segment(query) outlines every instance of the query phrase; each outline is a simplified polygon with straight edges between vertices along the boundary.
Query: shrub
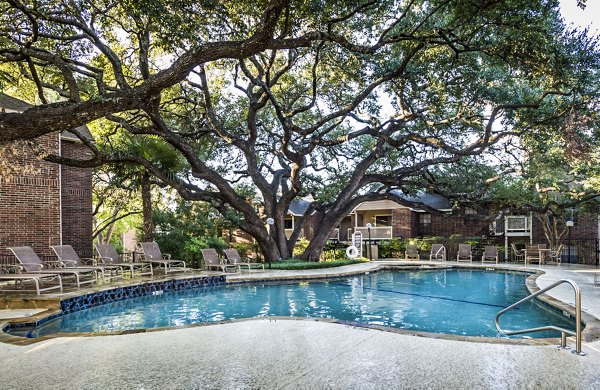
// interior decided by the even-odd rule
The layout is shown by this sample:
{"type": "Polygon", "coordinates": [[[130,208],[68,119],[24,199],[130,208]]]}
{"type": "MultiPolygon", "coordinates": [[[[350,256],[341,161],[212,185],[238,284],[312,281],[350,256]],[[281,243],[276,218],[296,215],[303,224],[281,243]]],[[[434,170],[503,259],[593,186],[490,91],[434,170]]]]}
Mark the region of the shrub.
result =
{"type": "Polygon", "coordinates": [[[406,242],[397,238],[383,241],[379,244],[379,258],[399,258],[403,257],[404,253],[406,250],[406,242]]]}
{"type": "Polygon", "coordinates": [[[192,237],[186,241],[183,248],[184,260],[190,263],[193,268],[201,268],[203,264],[201,250],[211,248],[215,249],[221,254],[224,249],[228,248],[228,244],[221,238],[212,236],[213,237],[192,237]]]}
{"type": "Polygon", "coordinates": [[[289,270],[296,270],[317,269],[335,267],[365,262],[369,260],[348,259],[338,260],[319,262],[308,262],[297,259],[289,259],[270,264],[272,269],[289,270]]]}

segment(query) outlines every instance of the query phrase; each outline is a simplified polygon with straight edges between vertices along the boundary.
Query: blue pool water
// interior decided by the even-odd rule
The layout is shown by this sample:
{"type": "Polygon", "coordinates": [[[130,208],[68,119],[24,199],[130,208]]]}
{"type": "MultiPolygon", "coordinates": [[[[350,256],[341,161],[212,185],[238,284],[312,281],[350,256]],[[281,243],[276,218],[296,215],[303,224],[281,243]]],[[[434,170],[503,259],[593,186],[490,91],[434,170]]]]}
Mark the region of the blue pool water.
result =
{"type": "MultiPolygon", "coordinates": [[[[526,274],[506,272],[490,272],[475,270],[437,270],[433,271],[384,271],[337,280],[271,284],[245,284],[170,292],[155,296],[146,296],[103,305],[62,316],[46,323],[28,335],[34,337],[60,332],[108,332],[156,327],[183,326],[192,324],[255,317],[286,316],[326,318],[419,331],[463,335],[494,337],[498,336],[494,323],[495,314],[503,308],[528,295],[525,285],[526,274]]],[[[552,324],[574,330],[574,321],[539,303],[532,302],[502,316],[501,325],[506,329],[520,329],[552,324]]],[[[559,334],[546,332],[526,335],[525,337],[558,337],[559,334]]]]}

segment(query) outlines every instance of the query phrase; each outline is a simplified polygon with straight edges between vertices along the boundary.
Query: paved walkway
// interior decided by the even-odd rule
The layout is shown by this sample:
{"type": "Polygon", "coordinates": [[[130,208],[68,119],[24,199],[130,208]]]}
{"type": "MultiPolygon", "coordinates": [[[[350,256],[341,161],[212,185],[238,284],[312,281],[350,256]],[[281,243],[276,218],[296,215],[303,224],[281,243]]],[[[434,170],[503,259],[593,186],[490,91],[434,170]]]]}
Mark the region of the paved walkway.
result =
{"type": "MultiPolygon", "coordinates": [[[[268,320],[262,319],[210,326],[118,336],[58,338],[26,346],[0,344],[0,389],[124,389],[265,388],[285,388],[322,389],[336,388],[503,389],[600,389],[600,341],[584,343],[583,350],[589,355],[581,357],[553,347],[479,343],[426,338],[347,326],[320,321],[300,320],[268,320]]],[[[541,287],[559,278],[568,277],[581,283],[585,310],[597,316],[600,312],[600,288],[593,287],[593,276],[583,267],[542,267],[547,273],[536,280],[541,287]]],[[[572,292],[567,287],[553,292],[555,298],[571,299],[572,292]]],[[[339,269],[335,273],[352,272],[362,266],[339,269]]],[[[280,278],[288,273],[278,272],[280,278]]]]}

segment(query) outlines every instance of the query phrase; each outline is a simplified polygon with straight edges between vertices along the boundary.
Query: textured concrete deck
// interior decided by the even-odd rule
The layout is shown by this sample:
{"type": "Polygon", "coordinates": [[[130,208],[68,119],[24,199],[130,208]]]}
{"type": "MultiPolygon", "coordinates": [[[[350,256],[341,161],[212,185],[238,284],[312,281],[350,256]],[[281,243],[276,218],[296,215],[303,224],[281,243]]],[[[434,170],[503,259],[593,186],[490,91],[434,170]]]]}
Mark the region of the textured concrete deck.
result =
{"type": "MultiPolygon", "coordinates": [[[[551,346],[533,346],[479,343],[426,338],[347,326],[320,321],[298,320],[250,320],[240,322],[167,331],[103,337],[73,337],[57,338],[26,346],[0,344],[0,388],[44,388],[119,389],[123,388],[168,389],[213,388],[351,388],[532,389],[600,389],[600,341],[584,343],[583,350],[589,355],[581,357],[551,346]]],[[[586,267],[540,266],[546,273],[535,280],[541,288],[560,278],[574,279],[582,288],[584,310],[599,318],[600,311],[600,288],[593,286],[593,276],[586,267]]],[[[235,278],[261,278],[267,274],[278,277],[287,277],[299,273],[274,271],[240,276],[235,278]]],[[[567,285],[552,292],[553,297],[570,302],[573,294],[567,285]]],[[[370,264],[325,271],[327,274],[363,271],[374,265],[370,264]]],[[[304,277],[316,271],[302,271],[304,277]]]]}

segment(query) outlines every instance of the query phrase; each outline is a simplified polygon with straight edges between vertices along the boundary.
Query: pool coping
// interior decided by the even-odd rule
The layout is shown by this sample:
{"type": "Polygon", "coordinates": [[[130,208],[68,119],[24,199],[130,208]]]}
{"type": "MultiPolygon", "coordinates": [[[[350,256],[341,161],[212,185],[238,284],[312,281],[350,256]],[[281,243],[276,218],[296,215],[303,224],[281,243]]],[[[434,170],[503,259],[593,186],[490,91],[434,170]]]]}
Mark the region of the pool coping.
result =
{"type": "MultiPolygon", "coordinates": [[[[526,287],[531,294],[541,290],[535,281],[547,272],[538,269],[510,267],[505,265],[499,266],[495,264],[460,264],[426,263],[406,264],[380,263],[371,268],[332,273],[287,275],[283,277],[276,275],[263,275],[259,278],[248,275],[229,280],[225,275],[199,275],[186,278],[168,279],[156,281],[140,281],[131,286],[117,286],[93,292],[71,293],[64,299],[45,299],[56,304],[47,310],[26,318],[16,318],[0,321],[0,342],[17,345],[28,345],[60,337],[99,337],[142,333],[209,326],[246,321],[261,320],[275,321],[279,320],[310,321],[333,323],[358,328],[370,329],[412,336],[459,341],[516,345],[559,345],[560,338],[538,338],[512,339],[499,337],[484,337],[425,332],[374,325],[328,318],[319,318],[276,316],[236,319],[216,322],[192,324],[184,326],[179,326],[137,329],[113,332],[77,332],[59,333],[33,338],[11,335],[6,330],[40,325],[66,313],[61,310],[61,302],[73,299],[84,299],[84,297],[134,286],[139,287],[147,287],[171,281],[218,277],[225,282],[208,286],[256,283],[296,282],[303,280],[329,280],[387,270],[425,270],[448,269],[480,269],[494,271],[508,271],[529,274],[525,281],[526,287]]],[[[588,343],[600,339],[600,321],[594,316],[582,311],[582,321],[585,326],[581,338],[588,343]]],[[[537,298],[541,303],[574,319],[576,310],[572,305],[554,298],[546,293],[537,298]]]]}

